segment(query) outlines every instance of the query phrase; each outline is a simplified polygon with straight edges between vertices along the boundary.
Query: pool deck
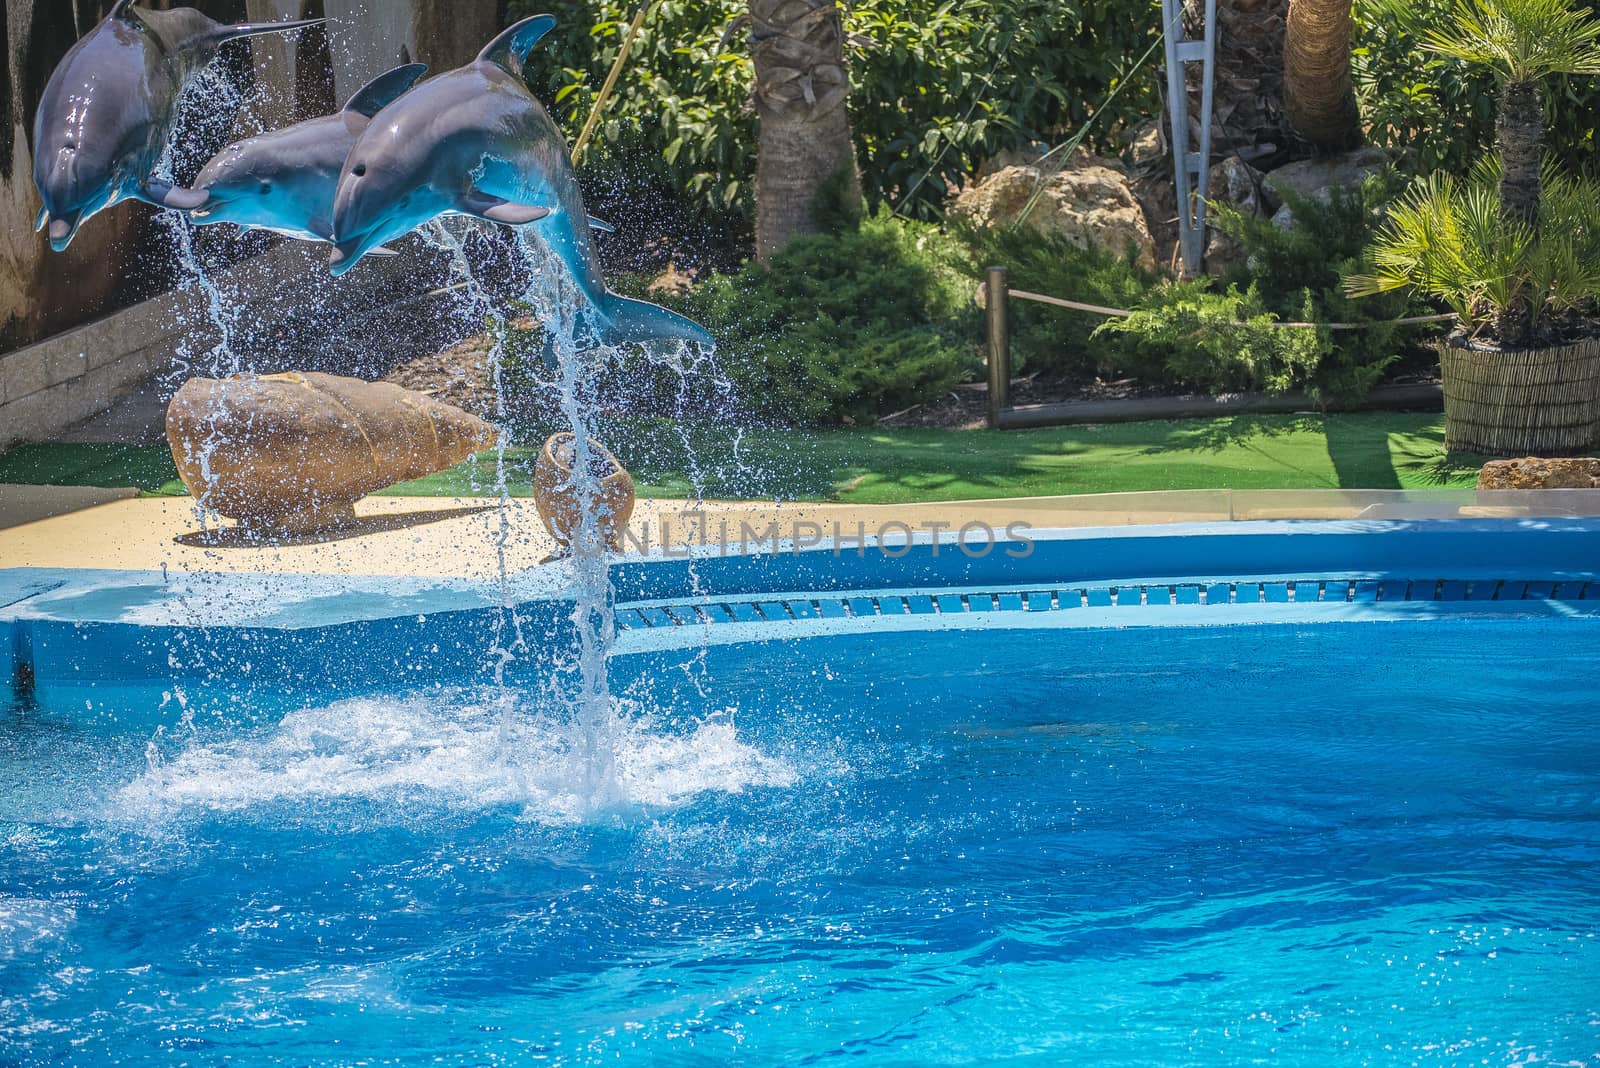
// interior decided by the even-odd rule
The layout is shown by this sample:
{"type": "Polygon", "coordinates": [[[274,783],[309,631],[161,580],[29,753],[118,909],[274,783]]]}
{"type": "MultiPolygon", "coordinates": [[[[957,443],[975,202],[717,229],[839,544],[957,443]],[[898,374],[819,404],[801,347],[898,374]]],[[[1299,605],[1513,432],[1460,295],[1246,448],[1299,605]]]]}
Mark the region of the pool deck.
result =
{"type": "MultiPolygon", "coordinates": [[[[206,529],[188,498],[131,499],[121,491],[0,486],[0,571],[15,569],[415,577],[490,582],[506,570],[514,573],[536,568],[556,550],[530,499],[514,499],[502,510],[498,500],[371,497],[358,504],[356,526],[325,535],[288,537],[266,544],[243,537],[229,522],[206,529]]],[[[952,535],[975,523],[973,539],[1017,525],[1034,530],[1279,520],[1506,518],[1600,515],[1600,494],[1574,491],[1566,496],[1458,492],[1267,491],[1235,492],[1220,490],[894,505],[641,501],[632,523],[632,551],[658,554],[699,544],[769,547],[776,541],[805,548],[833,539],[952,535]]]]}

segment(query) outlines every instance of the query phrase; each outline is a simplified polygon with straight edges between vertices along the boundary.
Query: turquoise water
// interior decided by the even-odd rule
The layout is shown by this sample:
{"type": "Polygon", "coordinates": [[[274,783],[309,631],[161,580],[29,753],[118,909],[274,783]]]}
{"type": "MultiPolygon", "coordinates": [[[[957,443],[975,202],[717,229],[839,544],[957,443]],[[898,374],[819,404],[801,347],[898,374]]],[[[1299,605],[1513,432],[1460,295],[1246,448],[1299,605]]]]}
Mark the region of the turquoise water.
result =
{"type": "Polygon", "coordinates": [[[148,713],[116,722],[24,707],[0,713],[0,1064],[869,1064],[1319,1065],[1592,1063],[1600,1053],[1600,714],[1599,620],[1434,620],[1306,626],[894,635],[620,658],[613,667],[624,696],[613,722],[581,735],[552,709],[544,680],[521,679],[508,694],[462,689],[320,696],[304,704],[238,705],[206,692],[104,695],[148,713]]]}

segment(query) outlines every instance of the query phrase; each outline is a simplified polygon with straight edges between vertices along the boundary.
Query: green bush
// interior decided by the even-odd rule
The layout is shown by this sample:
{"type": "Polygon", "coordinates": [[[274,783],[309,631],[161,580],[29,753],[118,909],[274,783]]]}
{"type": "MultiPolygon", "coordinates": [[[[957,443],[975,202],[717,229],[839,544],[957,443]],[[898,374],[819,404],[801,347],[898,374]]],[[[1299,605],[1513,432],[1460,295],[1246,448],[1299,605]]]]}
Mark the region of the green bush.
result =
{"type": "MultiPolygon", "coordinates": [[[[971,247],[972,277],[989,265],[1006,265],[1012,288],[1115,308],[1139,308],[1160,285],[1157,276],[1139,267],[1132,257],[1094,248],[1080,248],[1063,237],[1045,236],[1031,230],[1014,228],[994,231],[959,230],[960,238],[971,247]]],[[[1104,319],[1092,314],[1066,310],[1018,300],[1011,303],[1013,369],[1016,374],[1038,374],[1046,380],[1084,382],[1102,374],[1124,371],[1135,361],[1137,346],[1119,337],[1095,336],[1104,319]]]]}
{"type": "MultiPolygon", "coordinates": [[[[848,7],[853,119],[869,205],[889,202],[923,218],[937,217],[951,183],[997,153],[1041,140],[1055,142],[1087,120],[1155,38],[1160,12],[1149,0],[976,0],[959,5],[943,0],[857,0],[848,7]]],[[[748,9],[744,0],[662,0],[645,26],[599,133],[600,144],[626,143],[631,137],[668,164],[684,194],[703,210],[751,212],[757,122],[748,104],[752,74],[743,31],[723,42],[733,21],[748,9]]],[[[541,88],[571,135],[581,129],[641,0],[513,0],[507,12],[513,19],[549,9],[561,21],[535,58],[535,69],[548,71],[541,88]]],[[[1097,116],[1092,145],[1116,144],[1121,123],[1152,112],[1156,105],[1156,75],[1149,70],[1097,116]]]]}
{"type": "Polygon", "coordinates": [[[1248,391],[1283,392],[1308,384],[1330,348],[1324,332],[1273,326],[1283,321],[1265,306],[1256,287],[1241,291],[1236,285],[1219,294],[1203,282],[1173,283],[1153,292],[1131,317],[1110,319],[1095,332],[1098,339],[1122,338],[1131,343],[1120,349],[1127,370],[1149,384],[1192,387],[1207,392],[1248,391]]]}
{"type": "Polygon", "coordinates": [[[1362,329],[1331,332],[1287,331],[1317,336],[1322,356],[1293,385],[1326,400],[1353,400],[1367,395],[1389,367],[1423,335],[1439,327],[1392,327],[1390,321],[1432,311],[1399,293],[1368,302],[1348,296],[1343,279],[1370,266],[1367,249],[1382,226],[1388,209],[1403,188],[1403,180],[1392,172],[1370,179],[1359,187],[1333,190],[1329,202],[1288,196],[1295,225],[1284,230],[1265,218],[1243,216],[1225,208],[1218,209],[1215,224],[1240,243],[1245,263],[1227,281],[1238,287],[1256,286],[1262,308],[1284,321],[1363,324],[1362,329]]]}
{"type": "Polygon", "coordinates": [[[785,423],[870,422],[890,412],[927,401],[982,369],[976,342],[981,330],[960,246],[933,227],[880,214],[865,221],[858,233],[803,238],[774,258],[770,269],[752,263],[736,274],[714,277],[671,305],[706,325],[719,340],[718,364],[740,400],[757,417],[785,423]]]}

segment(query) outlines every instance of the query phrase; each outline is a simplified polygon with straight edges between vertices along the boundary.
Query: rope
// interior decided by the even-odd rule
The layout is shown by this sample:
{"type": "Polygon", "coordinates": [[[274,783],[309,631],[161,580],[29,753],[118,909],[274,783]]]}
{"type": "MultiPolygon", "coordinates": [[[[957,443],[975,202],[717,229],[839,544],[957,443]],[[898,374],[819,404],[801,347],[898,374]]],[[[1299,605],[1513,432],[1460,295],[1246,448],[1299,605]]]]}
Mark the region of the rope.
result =
{"type": "MultiPolygon", "coordinates": [[[[1263,326],[1290,329],[1326,329],[1332,331],[1351,331],[1390,326],[1402,326],[1451,321],[1457,318],[1454,314],[1437,314],[1381,321],[1358,323],[1341,322],[1337,323],[1287,322],[1255,323],[1235,320],[1224,324],[1235,327],[1263,326]]],[[[1121,318],[1129,318],[1135,315],[1135,311],[1107,307],[1062,299],[1020,290],[1008,289],[1009,297],[1088,313],[1121,318]]],[[[979,305],[984,306],[986,302],[987,284],[979,285],[979,305]]]]}

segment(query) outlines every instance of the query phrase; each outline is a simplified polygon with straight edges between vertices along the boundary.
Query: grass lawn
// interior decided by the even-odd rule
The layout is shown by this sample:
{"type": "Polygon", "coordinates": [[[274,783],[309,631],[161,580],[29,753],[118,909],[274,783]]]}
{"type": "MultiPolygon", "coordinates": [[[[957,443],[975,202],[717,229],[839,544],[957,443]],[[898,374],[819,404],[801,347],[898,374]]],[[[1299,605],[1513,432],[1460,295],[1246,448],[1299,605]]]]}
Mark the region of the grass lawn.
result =
{"type": "MultiPolygon", "coordinates": [[[[634,473],[646,497],[688,497],[696,485],[707,498],[833,500],[868,504],[1177,489],[1408,488],[1471,488],[1483,458],[1445,454],[1442,416],[1434,414],[1360,413],[1329,416],[1243,416],[1204,420],[1058,428],[1004,433],[916,430],[743,431],[710,427],[687,432],[665,424],[608,428],[601,435],[634,473]]],[[[26,445],[0,457],[0,483],[133,487],[155,494],[183,493],[165,446],[26,445]]],[[[386,492],[406,496],[465,496],[493,492],[495,467],[493,453],[460,467],[386,492]]],[[[506,458],[513,494],[530,493],[536,449],[513,449],[506,458]]]]}

